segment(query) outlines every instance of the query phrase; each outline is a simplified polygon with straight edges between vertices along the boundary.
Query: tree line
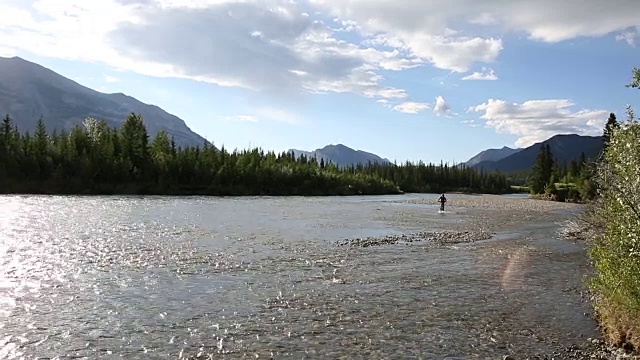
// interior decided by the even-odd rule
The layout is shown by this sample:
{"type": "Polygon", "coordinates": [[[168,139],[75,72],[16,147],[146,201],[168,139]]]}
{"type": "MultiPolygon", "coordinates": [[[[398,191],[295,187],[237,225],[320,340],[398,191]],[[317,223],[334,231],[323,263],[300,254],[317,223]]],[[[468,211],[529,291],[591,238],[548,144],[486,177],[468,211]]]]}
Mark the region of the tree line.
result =
{"type": "Polygon", "coordinates": [[[530,193],[534,195],[539,195],[544,194],[551,197],[556,200],[561,201],[567,200],[577,202],[582,202],[593,198],[595,194],[595,189],[592,178],[592,167],[594,159],[587,158],[583,152],[578,159],[574,159],[568,164],[564,163],[560,164],[558,160],[554,157],[549,145],[541,145],[540,150],[533,167],[528,182],[530,193]]]}
{"type": "MultiPolygon", "coordinates": [[[[546,144],[541,146],[537,157],[528,180],[529,189],[532,194],[537,195],[544,194],[560,201],[571,200],[569,201],[583,202],[593,199],[596,195],[596,188],[593,177],[597,158],[587,158],[583,152],[578,159],[573,159],[569,164],[565,163],[561,164],[554,156],[549,145],[546,144]]],[[[620,126],[614,113],[610,113],[609,117],[603,131],[603,154],[606,150],[611,140],[611,133],[620,126]]]]}
{"type": "Polygon", "coordinates": [[[510,191],[510,187],[505,177],[497,173],[487,173],[464,167],[407,162],[403,164],[362,164],[343,167],[314,158],[298,157],[289,152],[276,153],[258,148],[229,151],[223,147],[218,150],[208,142],[196,147],[179,147],[167,132],[161,131],[151,140],[141,115],[131,113],[119,127],[110,127],[105,120],[89,118],[68,132],[55,130],[49,133],[41,117],[33,134],[20,132],[9,115],[5,116],[0,126],[0,193],[88,194],[226,195],[324,195],[391,194],[405,192],[430,192],[463,191],[489,193],[502,193],[510,191]]]}

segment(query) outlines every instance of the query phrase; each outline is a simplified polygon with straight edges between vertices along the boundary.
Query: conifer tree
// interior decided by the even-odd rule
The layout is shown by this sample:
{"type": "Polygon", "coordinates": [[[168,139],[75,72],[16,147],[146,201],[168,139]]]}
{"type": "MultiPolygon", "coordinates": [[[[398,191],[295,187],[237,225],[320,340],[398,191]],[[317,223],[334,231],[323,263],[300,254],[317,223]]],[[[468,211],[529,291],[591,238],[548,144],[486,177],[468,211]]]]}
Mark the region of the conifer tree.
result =
{"type": "Polygon", "coordinates": [[[603,151],[607,151],[606,150],[609,145],[611,137],[611,135],[614,129],[619,128],[619,124],[618,123],[616,117],[614,113],[610,113],[609,117],[605,126],[603,133],[603,151]]]}

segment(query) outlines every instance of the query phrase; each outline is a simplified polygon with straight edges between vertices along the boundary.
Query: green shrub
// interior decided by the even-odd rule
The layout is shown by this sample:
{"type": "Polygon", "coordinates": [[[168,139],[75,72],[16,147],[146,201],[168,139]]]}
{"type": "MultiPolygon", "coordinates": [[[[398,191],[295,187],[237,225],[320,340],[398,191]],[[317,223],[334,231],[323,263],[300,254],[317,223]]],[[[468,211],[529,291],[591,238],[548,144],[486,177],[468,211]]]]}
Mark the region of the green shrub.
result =
{"type": "Polygon", "coordinates": [[[638,171],[640,167],[640,125],[630,115],[630,119],[613,132],[609,145],[598,167],[595,180],[599,198],[598,205],[594,212],[604,226],[604,232],[595,238],[595,244],[589,253],[597,270],[589,285],[596,294],[595,307],[602,326],[610,341],[618,345],[628,344],[640,349],[640,177],[638,171]]]}
{"type": "Polygon", "coordinates": [[[550,183],[546,185],[545,189],[545,193],[549,195],[551,195],[556,194],[558,190],[555,184],[555,182],[551,181],[550,183]]]}

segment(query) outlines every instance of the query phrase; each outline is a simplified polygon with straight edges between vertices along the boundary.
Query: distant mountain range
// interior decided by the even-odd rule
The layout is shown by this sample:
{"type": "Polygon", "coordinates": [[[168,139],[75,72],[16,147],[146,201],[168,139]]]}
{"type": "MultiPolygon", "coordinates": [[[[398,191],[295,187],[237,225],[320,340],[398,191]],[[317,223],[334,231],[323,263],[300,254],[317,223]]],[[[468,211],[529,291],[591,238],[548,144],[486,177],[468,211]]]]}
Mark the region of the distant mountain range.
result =
{"type": "MultiPolygon", "coordinates": [[[[0,57],[0,116],[10,115],[21,131],[34,131],[38,120],[42,115],[49,130],[70,130],[74,126],[82,123],[87,116],[106,120],[112,126],[119,126],[132,112],[141,114],[152,137],[160,130],[166,131],[175,138],[176,143],[183,146],[201,146],[206,140],[190,129],[183,120],[153,105],[146,104],[122,93],[108,94],[95,91],[42,66],[18,57],[6,58],[0,57]]],[[[595,157],[602,151],[602,136],[558,135],[523,149],[506,148],[484,150],[464,163],[466,166],[489,171],[497,170],[503,172],[526,170],[532,167],[542,145],[549,144],[553,155],[561,162],[569,162],[579,157],[584,152],[587,157],[595,157]]],[[[339,166],[374,163],[386,164],[390,161],[375,154],[350,148],[342,144],[337,144],[310,151],[293,149],[289,151],[299,156],[315,157],[339,166]]]]}
{"type": "Polygon", "coordinates": [[[523,149],[516,149],[505,146],[499,149],[488,149],[481,152],[476,155],[463,164],[469,167],[473,167],[479,163],[488,162],[495,162],[514,154],[522,150],[523,149]]]}
{"type": "Polygon", "coordinates": [[[105,120],[112,126],[117,126],[123,122],[129,114],[133,112],[141,114],[152,138],[158,131],[163,130],[174,136],[176,143],[183,146],[202,146],[206,140],[191,130],[183,120],[153,105],[148,105],[122,93],[106,94],[85,87],[42,66],[17,57],[8,58],[0,57],[0,116],[10,115],[21,131],[33,132],[39,118],[43,115],[46,127],[50,130],[70,130],[74,125],[81,124],[87,116],[105,120]]]}
{"type": "MultiPolygon", "coordinates": [[[[528,170],[532,168],[539,153],[541,146],[549,144],[553,156],[561,163],[569,164],[572,160],[578,159],[583,152],[588,159],[598,156],[602,149],[603,136],[584,136],[572,134],[569,135],[556,135],[542,142],[536,143],[528,147],[516,149],[508,147],[497,149],[487,149],[470,158],[466,163],[458,164],[477,169],[482,169],[489,171],[511,172],[515,171],[528,170]]],[[[330,145],[312,151],[306,151],[294,149],[288,150],[298,157],[304,155],[309,158],[315,157],[319,160],[323,158],[326,163],[330,161],[339,166],[373,163],[387,164],[391,161],[375,154],[350,148],[342,144],[330,145]]]]}
{"type": "Polygon", "coordinates": [[[307,158],[316,157],[319,162],[321,158],[326,162],[330,162],[338,166],[344,166],[361,164],[365,165],[369,163],[369,162],[383,164],[389,163],[391,162],[387,159],[371,153],[360,150],[355,150],[342,144],[335,145],[328,145],[322,148],[311,151],[306,151],[294,149],[289,150],[288,152],[293,152],[295,156],[299,157],[304,154],[307,158]]]}
{"type": "Polygon", "coordinates": [[[507,172],[527,170],[532,168],[539,153],[541,146],[548,144],[554,157],[560,163],[569,163],[573,160],[578,159],[583,152],[587,158],[593,158],[598,156],[602,150],[603,142],[603,136],[584,136],[573,134],[565,135],[556,135],[542,142],[536,143],[524,149],[515,149],[515,152],[509,154],[513,149],[502,151],[506,148],[491,152],[489,157],[482,154],[494,149],[486,150],[471,158],[465,165],[477,169],[483,169],[487,171],[494,171],[507,172]],[[489,159],[493,155],[493,160],[489,159]],[[479,157],[482,161],[477,161],[479,157]]]}

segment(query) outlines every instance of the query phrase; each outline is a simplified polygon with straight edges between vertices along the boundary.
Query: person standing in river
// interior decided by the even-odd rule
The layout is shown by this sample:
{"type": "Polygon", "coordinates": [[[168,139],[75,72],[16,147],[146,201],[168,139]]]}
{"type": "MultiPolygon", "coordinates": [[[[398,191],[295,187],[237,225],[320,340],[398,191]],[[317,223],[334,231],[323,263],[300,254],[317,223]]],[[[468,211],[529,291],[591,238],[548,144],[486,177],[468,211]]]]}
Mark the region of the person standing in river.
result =
{"type": "Polygon", "coordinates": [[[443,193],[438,200],[439,203],[440,201],[440,211],[443,211],[444,213],[444,207],[447,200],[444,193],[443,193]]]}

